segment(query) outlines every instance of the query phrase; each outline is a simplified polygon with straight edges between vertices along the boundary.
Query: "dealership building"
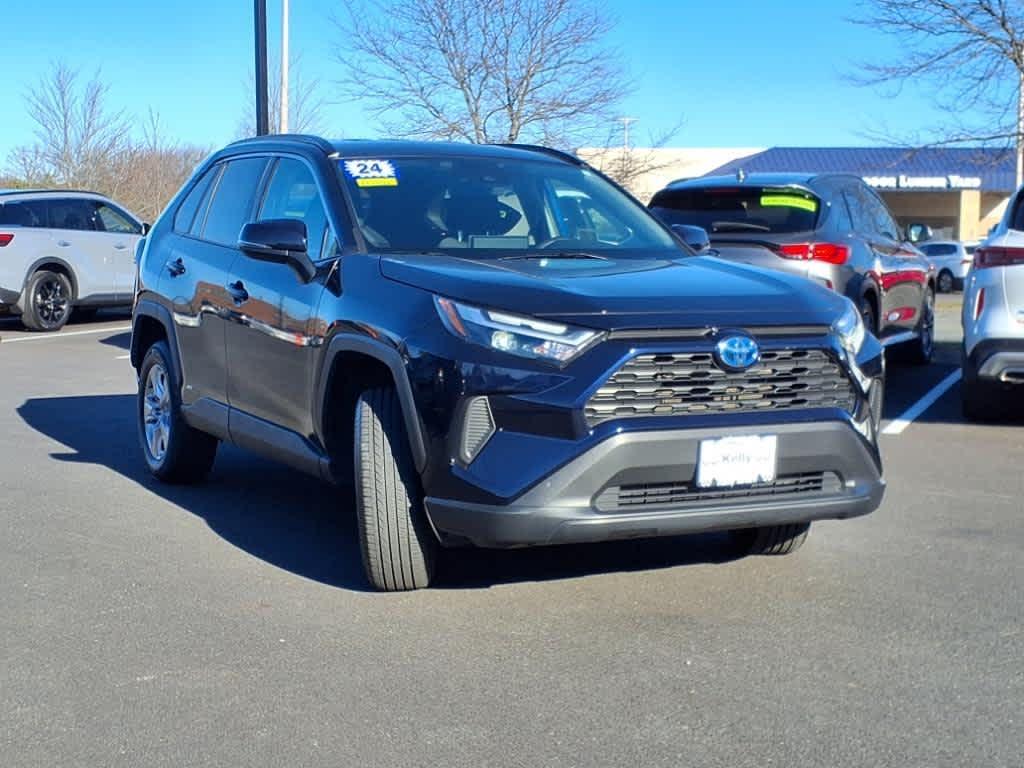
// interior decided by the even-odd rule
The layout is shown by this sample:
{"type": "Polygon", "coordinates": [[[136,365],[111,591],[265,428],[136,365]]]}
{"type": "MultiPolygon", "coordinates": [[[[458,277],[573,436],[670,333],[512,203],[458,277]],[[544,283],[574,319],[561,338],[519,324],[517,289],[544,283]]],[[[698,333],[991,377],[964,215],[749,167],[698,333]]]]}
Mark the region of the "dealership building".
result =
{"type": "MultiPolygon", "coordinates": [[[[636,148],[629,151],[640,171],[630,182],[631,191],[645,203],[657,191],[672,180],[702,176],[748,174],[765,172],[842,173],[860,176],[883,197],[901,225],[920,223],[931,226],[937,238],[952,238],[970,241],[982,238],[1000,218],[1015,187],[1015,158],[1012,150],[993,148],[775,148],[636,148]]],[[[609,159],[622,156],[622,149],[580,149],[579,156],[598,167],[608,164],[609,159]]]]}

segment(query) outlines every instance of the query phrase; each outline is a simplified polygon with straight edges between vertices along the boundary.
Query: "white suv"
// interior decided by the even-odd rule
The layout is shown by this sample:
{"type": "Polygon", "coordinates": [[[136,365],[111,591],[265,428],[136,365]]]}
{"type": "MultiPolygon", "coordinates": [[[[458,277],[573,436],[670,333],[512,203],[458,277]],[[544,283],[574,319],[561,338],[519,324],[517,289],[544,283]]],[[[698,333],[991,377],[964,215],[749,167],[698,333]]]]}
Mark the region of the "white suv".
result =
{"type": "Polygon", "coordinates": [[[999,416],[1009,404],[1019,404],[1024,391],[1024,187],[1011,199],[1001,222],[975,251],[973,264],[967,278],[963,300],[962,319],[964,332],[962,389],[964,412],[969,419],[984,419],[999,416]]]}
{"type": "Polygon", "coordinates": [[[0,314],[20,314],[25,328],[38,331],[56,331],[67,322],[73,308],[86,312],[97,308],[131,304],[134,283],[134,256],[136,247],[147,228],[139,219],[103,196],[93,193],[52,190],[48,191],[0,191],[0,314]]]}

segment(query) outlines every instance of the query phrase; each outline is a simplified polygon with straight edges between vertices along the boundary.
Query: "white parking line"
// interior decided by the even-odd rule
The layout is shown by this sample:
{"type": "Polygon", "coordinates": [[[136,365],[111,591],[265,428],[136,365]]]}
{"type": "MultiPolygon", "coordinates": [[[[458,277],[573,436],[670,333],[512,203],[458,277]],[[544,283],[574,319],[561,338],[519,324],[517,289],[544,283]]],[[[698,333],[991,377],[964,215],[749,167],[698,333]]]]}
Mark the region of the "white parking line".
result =
{"type": "Polygon", "coordinates": [[[22,336],[14,338],[0,338],[0,343],[5,344],[34,341],[39,341],[59,339],[74,336],[104,333],[114,333],[132,330],[131,326],[119,326],[119,327],[84,330],[80,331],[64,332],[52,334],[44,334],[29,336],[22,336]]]}
{"type": "Polygon", "coordinates": [[[917,418],[921,415],[930,407],[946,392],[961,379],[961,369],[956,369],[936,385],[932,389],[897,418],[890,422],[882,431],[882,435],[899,435],[917,418]]]}

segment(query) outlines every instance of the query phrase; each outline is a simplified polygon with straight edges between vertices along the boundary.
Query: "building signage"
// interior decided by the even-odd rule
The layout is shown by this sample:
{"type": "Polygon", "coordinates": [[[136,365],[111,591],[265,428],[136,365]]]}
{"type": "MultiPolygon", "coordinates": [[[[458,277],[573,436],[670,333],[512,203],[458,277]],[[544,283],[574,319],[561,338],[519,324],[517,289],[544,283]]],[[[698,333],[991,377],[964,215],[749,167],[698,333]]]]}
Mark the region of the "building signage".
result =
{"type": "Polygon", "coordinates": [[[879,189],[932,190],[961,190],[980,189],[982,182],[980,177],[963,176],[954,174],[939,176],[910,176],[901,174],[889,176],[863,176],[864,181],[869,185],[879,189]]]}

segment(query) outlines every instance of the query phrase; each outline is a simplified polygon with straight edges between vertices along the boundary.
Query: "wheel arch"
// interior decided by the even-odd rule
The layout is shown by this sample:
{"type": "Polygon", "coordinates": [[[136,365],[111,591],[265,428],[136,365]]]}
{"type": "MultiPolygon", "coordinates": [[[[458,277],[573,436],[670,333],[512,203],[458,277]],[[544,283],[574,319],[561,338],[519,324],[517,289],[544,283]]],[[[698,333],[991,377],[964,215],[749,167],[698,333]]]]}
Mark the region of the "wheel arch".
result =
{"type": "Polygon", "coordinates": [[[72,302],[77,301],[79,294],[79,286],[76,272],[68,262],[60,257],[40,257],[28,267],[23,280],[21,302],[23,306],[26,299],[25,291],[33,275],[42,270],[50,271],[64,274],[71,283],[72,291],[72,302]]]}
{"type": "Polygon", "coordinates": [[[182,372],[178,347],[176,341],[171,314],[167,308],[152,300],[140,299],[133,312],[130,351],[130,361],[135,370],[139,369],[146,351],[155,341],[165,340],[170,350],[172,361],[175,386],[180,390],[182,383],[182,372]]]}
{"type": "Polygon", "coordinates": [[[354,399],[362,389],[376,385],[390,384],[394,386],[402,409],[403,420],[414,462],[418,473],[425,469],[427,461],[426,445],[411,386],[402,356],[395,348],[375,339],[346,334],[334,337],[329,343],[322,362],[314,399],[314,423],[325,444],[330,448],[330,435],[339,429],[339,417],[343,435],[348,418],[354,417],[354,399]],[[343,370],[346,375],[338,378],[343,370]]]}

